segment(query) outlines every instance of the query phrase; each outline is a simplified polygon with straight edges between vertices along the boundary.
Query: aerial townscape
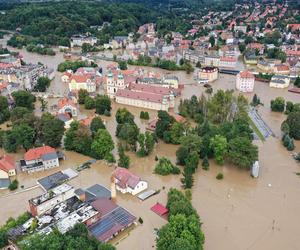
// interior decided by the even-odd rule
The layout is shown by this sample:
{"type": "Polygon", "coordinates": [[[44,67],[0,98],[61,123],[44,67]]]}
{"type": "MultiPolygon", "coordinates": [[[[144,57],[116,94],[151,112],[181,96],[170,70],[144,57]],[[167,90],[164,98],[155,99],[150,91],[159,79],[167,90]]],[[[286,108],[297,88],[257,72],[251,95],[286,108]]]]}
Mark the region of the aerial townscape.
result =
{"type": "Polygon", "coordinates": [[[0,250],[152,250],[237,250],[241,249],[264,250],[300,249],[299,239],[300,225],[300,107],[300,2],[295,0],[93,0],[0,0],[0,250]]]}

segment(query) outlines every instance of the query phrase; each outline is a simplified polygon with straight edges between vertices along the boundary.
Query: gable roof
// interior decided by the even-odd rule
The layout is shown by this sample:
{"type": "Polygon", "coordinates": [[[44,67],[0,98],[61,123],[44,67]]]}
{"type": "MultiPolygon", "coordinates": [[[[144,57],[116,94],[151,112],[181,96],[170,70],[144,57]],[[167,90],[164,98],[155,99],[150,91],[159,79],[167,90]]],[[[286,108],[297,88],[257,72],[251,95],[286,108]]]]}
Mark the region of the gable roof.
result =
{"type": "Polygon", "coordinates": [[[120,181],[117,183],[116,184],[122,188],[124,188],[127,186],[128,186],[134,189],[135,187],[140,181],[141,180],[140,177],[137,176],[133,174],[126,169],[124,168],[118,167],[115,171],[114,173],[114,177],[118,180],[120,181]]]}
{"type": "Polygon", "coordinates": [[[0,169],[8,173],[10,170],[14,170],[16,168],[14,159],[11,156],[5,155],[0,158],[0,169]]]}
{"type": "Polygon", "coordinates": [[[63,98],[58,101],[58,105],[59,109],[63,108],[63,107],[68,105],[72,106],[76,108],[76,106],[73,100],[67,98],[63,98]]]}
{"type": "Polygon", "coordinates": [[[39,159],[44,155],[52,153],[56,153],[56,150],[53,148],[49,146],[43,146],[41,147],[40,147],[28,150],[25,154],[24,157],[25,160],[28,161],[32,160],[39,159]]]}

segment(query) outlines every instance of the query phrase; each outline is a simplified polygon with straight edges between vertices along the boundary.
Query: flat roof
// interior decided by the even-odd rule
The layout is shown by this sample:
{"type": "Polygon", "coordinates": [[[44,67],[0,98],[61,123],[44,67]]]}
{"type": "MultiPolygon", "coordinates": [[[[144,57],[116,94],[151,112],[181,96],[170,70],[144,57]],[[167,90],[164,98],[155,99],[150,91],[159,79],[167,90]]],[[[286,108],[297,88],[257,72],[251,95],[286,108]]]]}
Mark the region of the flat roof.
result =
{"type": "Polygon", "coordinates": [[[138,196],[139,199],[143,201],[155,194],[157,192],[154,190],[150,190],[145,192],[144,192],[139,195],[138,196]]]}
{"type": "Polygon", "coordinates": [[[109,199],[111,198],[111,194],[110,190],[109,190],[105,187],[101,185],[97,184],[96,184],[92,186],[87,189],[86,188],[86,192],[90,193],[91,194],[97,198],[105,198],[109,199]]]}
{"type": "Polygon", "coordinates": [[[58,186],[62,183],[68,180],[69,178],[69,176],[68,175],[63,173],[60,171],[53,174],[38,180],[38,184],[45,190],[47,191],[54,188],[58,186]]]}

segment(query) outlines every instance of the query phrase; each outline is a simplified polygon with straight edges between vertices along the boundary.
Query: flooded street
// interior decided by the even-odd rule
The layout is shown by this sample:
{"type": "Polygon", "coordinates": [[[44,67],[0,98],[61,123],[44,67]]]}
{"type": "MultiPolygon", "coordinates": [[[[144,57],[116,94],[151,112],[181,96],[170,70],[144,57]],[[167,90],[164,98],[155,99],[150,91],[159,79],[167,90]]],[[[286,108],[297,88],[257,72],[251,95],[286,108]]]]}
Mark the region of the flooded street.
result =
{"type": "MultiPolygon", "coordinates": [[[[260,177],[256,179],[251,178],[249,172],[240,170],[227,164],[222,167],[216,166],[212,160],[209,171],[203,171],[200,165],[194,177],[194,185],[192,189],[192,203],[197,210],[201,218],[206,239],[205,244],[205,249],[210,250],[220,249],[225,250],[264,250],[299,249],[298,242],[300,227],[300,201],[299,197],[300,187],[300,179],[295,173],[300,171],[300,165],[293,160],[290,154],[281,144],[280,140],[276,138],[270,138],[263,142],[255,142],[259,147],[259,159],[261,167],[260,177]],[[219,181],[215,178],[218,172],[222,172],[225,180],[219,181]]],[[[134,249],[143,250],[149,250],[155,248],[155,239],[154,228],[159,228],[167,222],[151,211],[150,207],[157,202],[166,203],[168,190],[172,187],[181,188],[180,175],[164,177],[152,174],[156,163],[155,156],[167,156],[174,164],[176,159],[175,153],[178,146],[168,145],[160,142],[150,156],[145,158],[139,158],[132,153],[128,153],[131,159],[130,170],[148,182],[150,189],[160,190],[159,194],[143,202],[134,197],[118,193],[117,202],[136,216],[142,218],[144,222],[131,231],[129,236],[119,242],[116,247],[120,250],[134,249]]],[[[250,101],[255,92],[264,104],[258,111],[276,135],[280,138],[280,124],[287,117],[283,114],[270,112],[270,100],[282,95],[287,100],[300,103],[300,95],[283,90],[271,89],[266,83],[256,82],[254,93],[245,95],[250,101]]],[[[20,187],[17,194],[11,194],[7,191],[0,191],[0,224],[4,223],[9,216],[15,217],[27,210],[29,199],[42,193],[42,190],[38,187],[25,191],[20,187]]],[[[114,168],[99,160],[89,169],[80,172],[78,177],[70,181],[71,186],[86,188],[96,183],[109,187],[110,176],[114,168]]],[[[36,186],[36,180],[62,169],[74,168],[90,158],[73,152],[66,152],[66,159],[59,168],[43,172],[31,174],[20,173],[18,177],[19,183],[25,189],[36,186]]],[[[184,72],[170,72],[155,68],[147,68],[162,74],[168,73],[178,76],[181,84],[185,85],[181,98],[189,98],[193,95],[201,95],[205,90],[204,86],[196,84],[193,78],[193,74],[188,75],[184,72]]],[[[23,56],[25,61],[34,63],[41,62],[52,68],[56,69],[58,64],[63,61],[62,53],[58,52],[54,57],[29,53],[24,50],[18,50],[23,56]]],[[[211,84],[215,92],[219,89],[235,89],[235,77],[230,75],[221,75],[217,81],[211,84]]],[[[115,135],[116,126],[115,113],[118,108],[123,106],[114,103],[111,117],[102,117],[115,142],[117,142],[115,135]]],[[[50,92],[65,94],[68,88],[60,82],[60,73],[56,72],[56,77],[50,88],[50,92]]],[[[147,121],[141,121],[139,117],[140,109],[127,106],[128,110],[135,115],[135,121],[140,128],[143,133],[147,125],[147,121]]],[[[95,111],[88,111],[80,107],[80,113],[85,116],[93,115],[95,111]]],[[[24,151],[13,155],[16,160],[22,159],[24,151]]],[[[156,117],[157,111],[149,111],[150,120],[156,117]]],[[[300,152],[300,141],[297,141],[295,152],[300,152]]],[[[98,65],[103,67],[110,62],[98,61],[98,65]]],[[[176,99],[177,106],[180,99],[176,99]]]]}

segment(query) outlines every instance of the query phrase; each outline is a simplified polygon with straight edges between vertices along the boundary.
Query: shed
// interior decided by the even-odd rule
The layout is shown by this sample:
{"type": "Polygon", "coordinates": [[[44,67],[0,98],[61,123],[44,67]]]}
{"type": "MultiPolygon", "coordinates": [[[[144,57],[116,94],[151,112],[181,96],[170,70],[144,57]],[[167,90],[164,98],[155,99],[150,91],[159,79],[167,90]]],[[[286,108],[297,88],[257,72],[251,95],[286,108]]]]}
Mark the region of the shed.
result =
{"type": "Polygon", "coordinates": [[[167,215],[169,211],[166,207],[159,203],[156,203],[155,205],[151,207],[151,210],[155,213],[162,217],[167,215]]]}

